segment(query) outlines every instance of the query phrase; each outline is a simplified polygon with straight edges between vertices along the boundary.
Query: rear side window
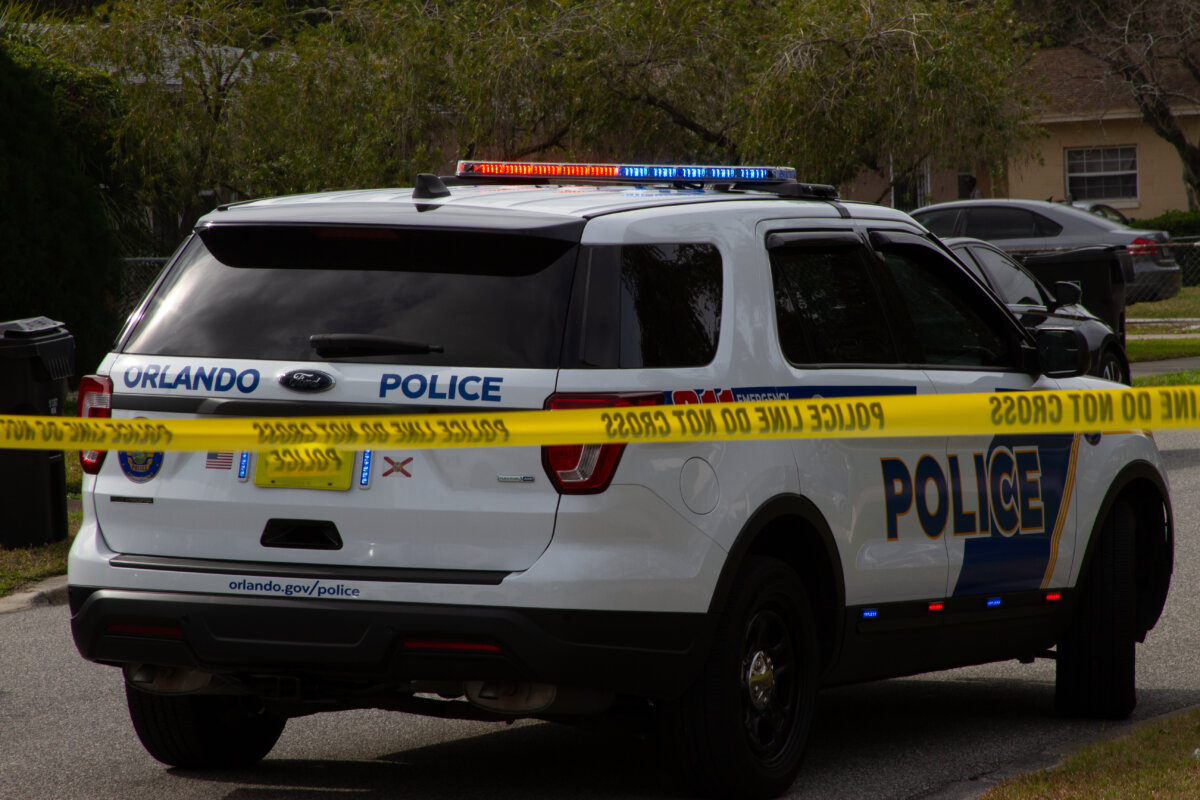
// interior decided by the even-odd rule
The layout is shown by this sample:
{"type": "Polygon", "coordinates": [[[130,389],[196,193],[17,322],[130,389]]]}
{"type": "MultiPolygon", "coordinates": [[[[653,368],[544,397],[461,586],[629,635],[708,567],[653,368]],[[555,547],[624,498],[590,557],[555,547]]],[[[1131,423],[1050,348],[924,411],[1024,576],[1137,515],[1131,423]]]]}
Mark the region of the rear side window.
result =
{"type": "Polygon", "coordinates": [[[124,351],[135,354],[304,361],[323,360],[310,345],[309,336],[324,334],[375,336],[440,347],[442,351],[342,357],[346,360],[514,368],[557,368],[578,245],[566,239],[479,231],[384,228],[262,227],[195,236],[172,267],[125,344],[124,351]]]}
{"type": "Polygon", "coordinates": [[[596,246],[584,248],[573,304],[573,323],[563,361],[564,366],[599,368],[660,368],[704,366],[716,356],[721,321],[723,273],[721,255],[714,245],[702,243],[596,246]]]}
{"type": "Polygon", "coordinates": [[[997,239],[1024,239],[1056,236],[1061,232],[1062,226],[1043,216],[1024,209],[1001,207],[978,207],[967,210],[966,228],[963,235],[986,240],[997,239]]]}
{"type": "Polygon", "coordinates": [[[784,355],[792,364],[891,364],[898,360],[884,311],[875,289],[869,251],[861,244],[836,245],[801,239],[791,244],[771,247],[770,254],[778,334],[784,355]]]}

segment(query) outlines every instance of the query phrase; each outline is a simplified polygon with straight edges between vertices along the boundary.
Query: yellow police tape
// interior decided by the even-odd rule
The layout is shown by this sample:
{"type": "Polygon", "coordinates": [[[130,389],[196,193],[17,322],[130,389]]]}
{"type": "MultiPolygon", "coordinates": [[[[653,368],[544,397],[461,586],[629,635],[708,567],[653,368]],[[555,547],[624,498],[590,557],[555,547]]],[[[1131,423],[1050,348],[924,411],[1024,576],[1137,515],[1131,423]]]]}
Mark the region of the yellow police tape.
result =
{"type": "Polygon", "coordinates": [[[890,396],[543,411],[311,418],[107,419],[33,416],[0,416],[0,449],[109,450],[151,451],[222,450],[262,451],[287,447],[336,449],[434,448],[800,438],[891,437],[943,435],[979,435],[1200,427],[1200,385],[1163,388],[890,396]]]}

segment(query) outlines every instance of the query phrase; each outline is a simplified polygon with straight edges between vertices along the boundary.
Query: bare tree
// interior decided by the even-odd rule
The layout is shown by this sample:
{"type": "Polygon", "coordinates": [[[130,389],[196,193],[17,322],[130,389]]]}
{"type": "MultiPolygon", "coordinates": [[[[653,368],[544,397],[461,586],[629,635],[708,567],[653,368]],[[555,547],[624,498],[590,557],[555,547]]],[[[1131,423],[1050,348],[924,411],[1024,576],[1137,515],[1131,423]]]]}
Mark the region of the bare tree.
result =
{"type": "Polygon", "coordinates": [[[1177,151],[1183,166],[1183,178],[1188,188],[1189,204],[1194,208],[1200,195],[1200,134],[1194,130],[1190,139],[1180,118],[1182,111],[1200,111],[1200,5],[1193,0],[1092,0],[1081,4],[1067,4],[1073,10],[1072,23],[1066,32],[1066,40],[1101,63],[1107,74],[1123,82],[1144,121],[1177,151]]]}

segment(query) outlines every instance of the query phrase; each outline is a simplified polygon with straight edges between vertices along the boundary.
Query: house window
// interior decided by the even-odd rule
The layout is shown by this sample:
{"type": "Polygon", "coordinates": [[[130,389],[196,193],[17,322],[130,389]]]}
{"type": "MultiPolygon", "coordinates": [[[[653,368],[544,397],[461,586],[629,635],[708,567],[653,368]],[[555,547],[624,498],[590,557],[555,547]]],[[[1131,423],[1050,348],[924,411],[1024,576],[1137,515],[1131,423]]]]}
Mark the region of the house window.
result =
{"type": "Polygon", "coordinates": [[[1137,199],[1137,154],[1135,146],[1066,149],[1067,193],[1072,200],[1137,199]]]}

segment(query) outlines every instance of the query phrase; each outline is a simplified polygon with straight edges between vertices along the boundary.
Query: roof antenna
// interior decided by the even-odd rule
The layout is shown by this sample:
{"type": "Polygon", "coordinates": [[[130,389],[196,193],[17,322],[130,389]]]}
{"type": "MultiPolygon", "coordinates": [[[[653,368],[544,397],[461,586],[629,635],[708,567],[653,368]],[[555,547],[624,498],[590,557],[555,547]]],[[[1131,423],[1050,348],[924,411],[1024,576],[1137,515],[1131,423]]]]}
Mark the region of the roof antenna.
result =
{"type": "Polygon", "coordinates": [[[430,173],[419,173],[416,178],[412,195],[412,199],[433,199],[451,196],[450,191],[438,176],[430,173]]]}

